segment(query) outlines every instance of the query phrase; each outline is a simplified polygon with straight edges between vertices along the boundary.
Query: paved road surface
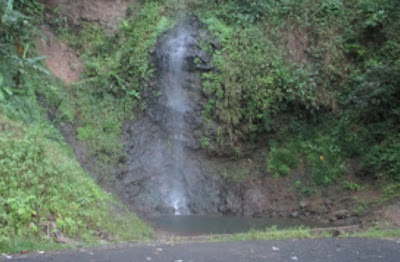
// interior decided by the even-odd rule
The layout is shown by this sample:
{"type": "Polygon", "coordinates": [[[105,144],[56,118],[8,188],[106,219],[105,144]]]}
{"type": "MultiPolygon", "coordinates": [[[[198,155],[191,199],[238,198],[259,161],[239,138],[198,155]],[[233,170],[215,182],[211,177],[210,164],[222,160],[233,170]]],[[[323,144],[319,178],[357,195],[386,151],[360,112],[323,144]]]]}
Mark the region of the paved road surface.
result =
{"type": "MultiPolygon", "coordinates": [[[[41,255],[37,254],[20,256],[6,261],[37,262],[140,262],[218,262],[231,262],[235,261],[244,262],[266,261],[271,262],[356,262],[400,262],[400,241],[352,238],[346,239],[327,239],[305,240],[265,241],[254,241],[219,243],[187,243],[171,245],[159,244],[126,244],[114,247],[58,252],[41,255]]],[[[2,257],[0,261],[6,259],[2,257]]]]}

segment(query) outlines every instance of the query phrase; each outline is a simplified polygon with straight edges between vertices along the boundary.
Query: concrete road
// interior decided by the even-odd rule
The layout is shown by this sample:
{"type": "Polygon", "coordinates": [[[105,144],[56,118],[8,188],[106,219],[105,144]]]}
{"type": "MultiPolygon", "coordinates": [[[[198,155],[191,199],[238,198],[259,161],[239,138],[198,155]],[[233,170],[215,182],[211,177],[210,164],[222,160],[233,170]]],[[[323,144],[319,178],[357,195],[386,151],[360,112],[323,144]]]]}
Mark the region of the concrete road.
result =
{"type": "Polygon", "coordinates": [[[119,246],[81,250],[76,250],[43,254],[30,254],[17,257],[7,260],[3,256],[0,260],[9,261],[34,262],[138,262],[215,262],[231,262],[235,261],[244,262],[264,261],[273,262],[359,262],[400,262],[400,241],[354,238],[324,239],[269,241],[253,241],[218,243],[185,243],[172,245],[158,244],[124,244],[119,246]]]}

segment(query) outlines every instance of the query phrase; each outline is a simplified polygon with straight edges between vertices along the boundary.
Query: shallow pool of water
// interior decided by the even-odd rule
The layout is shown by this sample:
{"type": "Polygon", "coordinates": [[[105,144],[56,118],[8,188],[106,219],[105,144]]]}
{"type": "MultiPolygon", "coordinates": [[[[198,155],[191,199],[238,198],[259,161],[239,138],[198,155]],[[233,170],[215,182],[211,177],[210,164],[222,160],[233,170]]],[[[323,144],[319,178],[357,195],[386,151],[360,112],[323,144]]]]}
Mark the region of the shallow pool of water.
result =
{"type": "Polygon", "coordinates": [[[259,230],[264,230],[269,227],[275,226],[282,229],[298,226],[317,227],[330,226],[328,225],[320,225],[311,222],[293,218],[260,218],[242,217],[220,216],[196,216],[190,215],[188,216],[163,216],[150,218],[149,221],[156,229],[184,236],[191,235],[214,234],[228,234],[246,232],[252,229],[259,230]]]}

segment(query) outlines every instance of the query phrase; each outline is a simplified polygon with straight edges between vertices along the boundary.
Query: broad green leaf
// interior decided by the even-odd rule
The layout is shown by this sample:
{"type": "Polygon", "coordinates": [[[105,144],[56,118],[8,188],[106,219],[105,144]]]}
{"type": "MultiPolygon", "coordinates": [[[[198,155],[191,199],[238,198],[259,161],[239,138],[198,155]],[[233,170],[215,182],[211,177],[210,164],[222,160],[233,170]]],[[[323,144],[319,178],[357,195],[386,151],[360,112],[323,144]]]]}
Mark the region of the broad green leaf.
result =
{"type": "Polygon", "coordinates": [[[135,90],[130,90],[129,92],[128,90],[128,95],[129,95],[138,99],[140,99],[140,92],[138,92],[135,90]]]}
{"type": "Polygon", "coordinates": [[[13,10],[13,6],[14,0],[9,0],[7,4],[7,8],[10,10],[13,10]]]}
{"type": "Polygon", "coordinates": [[[50,57],[48,56],[37,56],[39,57],[29,58],[25,59],[29,62],[28,63],[32,64],[42,60],[48,59],[50,57]]]}
{"type": "Polygon", "coordinates": [[[5,87],[4,86],[3,90],[6,94],[10,96],[13,95],[13,92],[11,88],[5,87]]]}
{"type": "Polygon", "coordinates": [[[28,44],[26,44],[24,49],[23,58],[26,59],[26,56],[28,51],[30,47],[30,45],[28,44]]]}
{"type": "Polygon", "coordinates": [[[5,101],[6,99],[6,97],[4,91],[0,89],[0,101],[5,101]]]}

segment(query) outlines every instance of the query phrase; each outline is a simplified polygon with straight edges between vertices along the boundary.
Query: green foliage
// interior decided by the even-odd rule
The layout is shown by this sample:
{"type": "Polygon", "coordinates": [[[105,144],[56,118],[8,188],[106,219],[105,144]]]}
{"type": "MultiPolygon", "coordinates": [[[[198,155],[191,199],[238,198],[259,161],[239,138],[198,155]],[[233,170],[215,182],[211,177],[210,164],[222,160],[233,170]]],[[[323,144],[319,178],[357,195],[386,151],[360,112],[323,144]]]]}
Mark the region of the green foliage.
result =
{"type": "MultiPolygon", "coordinates": [[[[66,235],[90,238],[91,231],[103,226],[111,230],[116,221],[125,229],[131,220],[108,218],[105,203],[110,199],[95,186],[64,147],[60,134],[46,122],[46,106],[55,124],[75,126],[79,141],[88,151],[88,157],[95,159],[99,176],[108,176],[123,155],[120,141],[123,122],[134,117],[145,109],[150,81],[155,73],[149,54],[161,34],[174,25],[173,11],[185,11],[197,14],[206,27],[220,42],[222,50],[202,42],[203,50],[212,56],[215,70],[202,74],[203,88],[209,99],[202,113],[208,128],[200,142],[203,147],[212,150],[220,148],[240,158],[241,143],[270,134],[280,137],[267,158],[268,170],[278,176],[286,175],[302,161],[311,180],[304,184],[296,184],[296,191],[307,196],[314,194],[316,185],[326,185],[339,181],[347,171],[347,159],[356,158],[360,160],[362,173],[393,183],[383,192],[390,197],[398,195],[400,144],[399,136],[400,98],[400,17],[397,0],[357,0],[353,1],[333,0],[303,0],[261,1],[241,0],[215,1],[193,0],[186,3],[174,0],[158,1],[140,1],[129,8],[132,15],[128,15],[115,35],[106,34],[100,26],[84,22],[75,28],[68,27],[66,18],[57,15],[58,34],[77,50],[84,63],[85,70],[81,81],[66,88],[46,75],[47,71],[41,65],[43,58],[36,55],[33,42],[43,18],[43,6],[37,1],[0,0],[0,110],[1,114],[0,151],[2,158],[9,160],[0,171],[0,192],[8,195],[0,200],[0,242],[12,243],[10,237],[18,239],[40,235],[36,219],[58,212],[62,215],[56,222],[66,235]],[[47,186],[49,191],[43,194],[43,186],[47,186]],[[185,5],[191,10],[181,10],[185,5]],[[36,131],[40,126],[44,131],[36,131]]],[[[251,175],[250,166],[228,168],[223,175],[235,181],[243,181],[251,175]]],[[[149,231],[135,218],[131,218],[137,226],[137,230],[115,233],[124,239],[145,236],[149,231]]],[[[360,190],[359,185],[347,181],[342,185],[349,190],[360,190]]]]}
{"type": "Polygon", "coordinates": [[[369,228],[368,230],[361,232],[357,232],[350,235],[352,237],[372,238],[376,238],[380,239],[387,238],[398,238],[400,235],[400,230],[398,229],[392,229],[382,228],[378,226],[374,226],[376,227],[369,228]]]}
{"type": "Polygon", "coordinates": [[[311,181],[310,188],[298,186],[297,191],[303,191],[302,193],[309,196],[314,193],[313,185],[328,185],[337,181],[346,174],[347,170],[346,163],[346,158],[354,155],[359,152],[355,148],[362,150],[364,145],[358,143],[358,139],[354,140],[352,134],[348,130],[343,128],[336,120],[326,120],[321,124],[314,124],[312,127],[307,124],[303,126],[297,126],[296,120],[287,131],[281,133],[271,149],[270,155],[267,161],[269,172],[278,172],[277,175],[285,175],[283,168],[282,174],[279,174],[279,169],[282,165],[287,171],[296,167],[298,160],[302,160],[306,167],[307,174],[311,181]]]}
{"type": "Polygon", "coordinates": [[[245,29],[232,27],[213,17],[204,19],[211,31],[215,33],[223,44],[223,49],[215,52],[213,63],[220,70],[204,74],[203,89],[208,93],[212,94],[202,116],[209,117],[213,115],[218,124],[223,136],[228,137],[231,145],[252,133],[260,133],[272,130],[275,117],[281,112],[286,111],[291,104],[303,106],[310,109],[316,107],[315,98],[313,94],[314,84],[310,79],[309,73],[293,64],[284,60],[282,51],[268,39],[263,36],[263,32],[255,26],[248,25],[245,29]]]}
{"type": "Polygon", "coordinates": [[[316,193],[316,189],[312,187],[304,186],[306,187],[302,187],[300,190],[300,193],[306,197],[310,197],[316,193]]]}
{"type": "Polygon", "coordinates": [[[297,167],[298,161],[297,156],[295,152],[290,152],[289,150],[280,148],[272,147],[270,151],[267,159],[267,163],[268,171],[273,173],[275,177],[285,176],[289,174],[292,169],[297,167]]]}
{"type": "Polygon", "coordinates": [[[359,13],[361,13],[363,19],[361,25],[362,28],[368,30],[379,27],[386,23],[388,18],[388,14],[391,13],[392,9],[394,10],[395,6],[393,5],[394,1],[390,1],[386,0],[379,3],[369,0],[360,0],[359,3],[359,13]]]}
{"type": "Polygon", "coordinates": [[[203,148],[207,148],[210,144],[210,139],[206,137],[202,137],[200,140],[201,147],[203,148]]]}
{"type": "MultiPolygon", "coordinates": [[[[175,24],[167,15],[166,8],[163,4],[154,1],[141,4],[132,4],[136,12],[136,16],[127,16],[122,23],[118,32],[114,34],[106,34],[103,28],[93,23],[82,22],[79,27],[67,27],[65,30],[63,22],[58,33],[70,46],[77,50],[84,63],[84,71],[81,81],[69,86],[67,92],[63,92],[63,97],[58,108],[63,111],[64,116],[58,120],[62,122],[77,123],[77,138],[85,147],[88,151],[88,156],[95,161],[97,179],[104,184],[112,179],[110,175],[124,155],[121,143],[121,137],[123,122],[129,120],[142,113],[146,106],[146,101],[142,98],[147,96],[149,81],[153,78],[154,66],[150,61],[150,51],[154,46],[159,35],[175,24]]],[[[57,93],[62,93],[59,89],[57,93]]]]}
{"type": "Polygon", "coordinates": [[[226,12],[221,14],[221,18],[228,22],[234,23],[239,25],[244,24],[251,23],[255,23],[265,19],[265,17],[269,15],[269,10],[271,6],[272,1],[264,1],[242,0],[230,0],[232,1],[227,1],[226,6],[226,12]],[[225,13],[229,13],[232,15],[226,16],[225,13]]]}
{"type": "Polygon", "coordinates": [[[222,175],[226,180],[236,182],[242,182],[249,178],[254,174],[251,170],[251,165],[249,165],[249,164],[245,162],[237,163],[233,165],[228,167],[223,171],[222,175]]]}
{"type": "Polygon", "coordinates": [[[384,196],[384,200],[390,200],[392,199],[400,196],[400,183],[392,183],[394,184],[390,184],[384,188],[383,192],[384,196]]]}
{"type": "Polygon", "coordinates": [[[298,196],[302,196],[309,197],[315,194],[316,190],[314,187],[308,186],[303,186],[301,181],[297,180],[295,183],[295,189],[298,196]]]}
{"type": "MultiPolygon", "coordinates": [[[[210,141],[210,147],[230,151],[239,144],[261,134],[279,132],[289,127],[285,135],[302,141],[295,150],[311,168],[311,175],[316,184],[330,184],[346,173],[346,158],[361,157],[363,172],[398,181],[397,152],[398,139],[392,135],[398,132],[400,111],[399,96],[400,14],[396,0],[386,0],[378,2],[371,0],[347,1],[338,0],[310,1],[244,1],[234,0],[221,2],[196,0],[189,3],[208,28],[219,40],[222,45],[222,50],[214,50],[208,46],[201,46],[205,51],[213,54],[214,71],[204,74],[203,88],[210,96],[202,115],[210,121],[209,131],[213,129],[215,141],[210,141]],[[320,126],[322,130],[318,131],[311,126],[320,126]],[[296,130],[295,126],[302,126],[302,130],[296,130]],[[329,129],[322,126],[329,122],[329,129]],[[315,132],[310,135],[310,128],[315,132]]],[[[285,174],[291,169],[283,164],[272,164],[274,172],[285,174]]]]}
{"type": "MultiPolygon", "coordinates": [[[[39,236],[44,234],[40,225],[50,215],[57,217],[57,226],[64,234],[73,237],[83,237],[83,235],[98,229],[114,229],[110,223],[116,219],[109,216],[108,205],[113,201],[110,196],[103,192],[83,170],[64,145],[45,138],[47,133],[54,132],[43,126],[26,128],[0,115],[0,125],[2,129],[0,136],[0,164],[2,168],[0,172],[0,190],[2,197],[0,201],[0,228],[1,245],[5,245],[14,238],[39,236]]],[[[139,227],[135,229],[126,227],[134,234],[134,238],[148,237],[150,233],[137,218],[133,217],[134,223],[139,227]]]]}
{"type": "Polygon", "coordinates": [[[343,184],[343,188],[346,190],[353,191],[357,191],[361,190],[361,186],[358,184],[354,182],[344,181],[343,184]]]}
{"type": "Polygon", "coordinates": [[[59,250],[71,248],[71,245],[64,245],[58,244],[52,241],[43,239],[39,237],[33,237],[27,238],[22,237],[18,238],[15,238],[11,240],[6,242],[0,241],[1,243],[0,250],[5,253],[10,254],[16,254],[22,251],[38,251],[59,250]]]}
{"type": "Polygon", "coordinates": [[[87,146],[92,156],[98,156],[99,165],[101,165],[100,169],[101,173],[98,173],[100,179],[105,179],[107,182],[110,178],[108,174],[118,160],[123,154],[122,146],[120,142],[122,123],[129,112],[126,103],[129,103],[129,100],[124,100],[115,99],[112,95],[106,94],[100,98],[91,92],[81,88],[80,86],[76,86],[78,96],[74,101],[73,107],[81,113],[78,120],[77,136],[78,140],[83,141],[87,146]]]}
{"type": "Polygon", "coordinates": [[[0,103],[8,99],[16,93],[25,94],[29,91],[20,88],[19,83],[21,75],[32,69],[36,70],[43,73],[49,72],[39,64],[45,58],[32,56],[31,41],[37,32],[36,25],[40,23],[43,7],[35,1],[19,1],[15,2],[11,0],[0,0],[0,40],[1,44],[0,55],[0,85],[0,103]]]}
{"type": "Polygon", "coordinates": [[[336,180],[346,173],[346,168],[342,157],[342,153],[340,148],[332,144],[324,144],[324,142],[320,143],[317,142],[317,144],[311,143],[305,143],[305,149],[308,154],[307,159],[312,169],[311,174],[313,179],[317,184],[326,185],[336,181],[336,180]]]}
{"type": "Polygon", "coordinates": [[[84,127],[79,127],[77,130],[78,134],[77,135],[78,140],[83,141],[92,139],[96,136],[95,135],[96,130],[91,126],[88,126],[84,127]]]}
{"type": "Polygon", "coordinates": [[[386,140],[379,144],[372,146],[369,152],[365,155],[363,163],[363,167],[365,171],[377,177],[384,177],[395,181],[400,183],[400,160],[399,162],[400,154],[400,136],[397,135],[386,140]]]}
{"type": "Polygon", "coordinates": [[[121,28],[124,35],[122,39],[123,43],[120,48],[120,65],[118,75],[123,76],[125,83],[129,83],[130,87],[139,92],[145,90],[148,80],[152,77],[154,70],[153,65],[150,64],[149,50],[156,44],[157,37],[175,24],[172,19],[164,15],[165,11],[165,6],[156,2],[149,2],[144,5],[138,16],[124,21],[122,28],[121,28]]]}
{"type": "Polygon", "coordinates": [[[0,32],[0,36],[6,38],[7,42],[18,41],[18,43],[22,45],[27,42],[31,41],[31,37],[37,32],[35,25],[40,23],[41,21],[43,9],[43,5],[42,5],[36,1],[22,0],[23,1],[5,0],[0,0],[0,25],[1,23],[0,32]]]}
{"type": "MultiPolygon", "coordinates": [[[[81,53],[85,63],[84,82],[85,85],[89,84],[95,90],[94,94],[100,97],[107,93],[119,99],[140,99],[142,92],[146,89],[148,82],[152,76],[154,69],[150,61],[149,51],[155,45],[158,36],[173,26],[173,21],[168,17],[164,15],[165,8],[162,4],[155,2],[149,2],[142,6],[139,13],[134,17],[128,17],[122,23],[119,33],[111,36],[106,36],[103,30],[100,26],[90,23],[82,23],[80,28],[77,33],[75,28],[71,28],[60,35],[67,40],[69,44],[81,53]]],[[[132,103],[129,100],[125,102],[132,103]]]]}
{"type": "Polygon", "coordinates": [[[5,101],[8,97],[13,95],[13,91],[8,87],[5,84],[4,78],[2,74],[0,74],[0,102],[3,101],[5,101]]]}
{"type": "MultiPolygon", "coordinates": [[[[118,240],[129,240],[151,238],[152,230],[135,215],[119,206],[118,212],[110,207],[119,205],[110,195],[102,191],[82,169],[69,148],[63,143],[64,139],[56,129],[46,120],[48,116],[57,125],[78,123],[79,138],[91,147],[93,154],[99,154],[98,160],[110,169],[122,152],[119,140],[124,112],[133,109],[134,100],[141,97],[135,90],[126,90],[126,96],[119,91],[105,92],[96,84],[106,82],[96,75],[76,85],[65,88],[62,83],[55,81],[41,64],[44,58],[36,55],[34,43],[42,17],[43,6],[36,1],[8,1],[0,0],[0,39],[2,48],[0,52],[0,232],[0,252],[30,250],[40,246],[54,247],[51,240],[44,240],[45,233],[40,225],[50,216],[55,216],[57,225],[64,235],[89,241],[96,241],[95,231],[100,230],[111,233],[118,240]],[[79,113],[80,119],[75,118],[79,113]]],[[[98,58],[92,60],[103,66],[114,66],[119,60],[98,55],[107,52],[112,40],[104,35],[99,27],[84,25],[84,45],[89,46],[81,53],[98,58]]],[[[71,41],[77,49],[79,41],[71,37],[71,41]]],[[[107,71],[103,68],[96,73],[102,74],[107,71]]],[[[108,80],[114,73],[106,74],[108,80]]],[[[69,29],[61,32],[65,35],[69,29]]]]}
{"type": "Polygon", "coordinates": [[[225,236],[213,239],[213,241],[234,241],[257,240],[273,240],[294,239],[307,238],[326,237],[330,236],[325,232],[320,233],[322,234],[316,235],[318,234],[313,234],[309,228],[302,227],[298,227],[285,229],[279,229],[275,226],[265,229],[265,231],[261,231],[251,230],[247,233],[242,233],[225,236]]]}

